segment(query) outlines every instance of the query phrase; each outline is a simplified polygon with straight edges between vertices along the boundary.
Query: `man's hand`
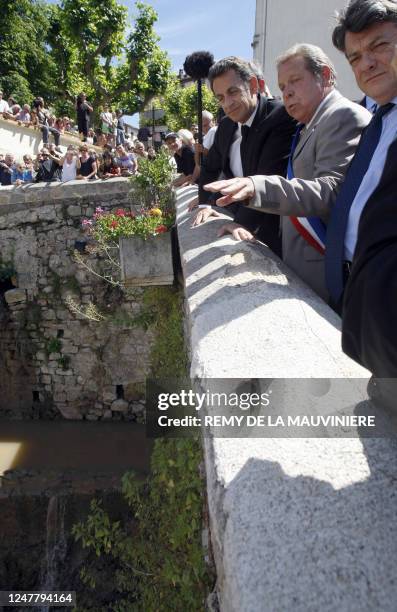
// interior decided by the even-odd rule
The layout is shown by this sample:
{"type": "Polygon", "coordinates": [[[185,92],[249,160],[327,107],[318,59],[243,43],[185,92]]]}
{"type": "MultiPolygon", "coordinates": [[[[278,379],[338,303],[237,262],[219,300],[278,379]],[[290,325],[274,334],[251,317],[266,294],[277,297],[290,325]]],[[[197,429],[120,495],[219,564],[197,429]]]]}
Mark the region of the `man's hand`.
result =
{"type": "Polygon", "coordinates": [[[255,240],[254,235],[248,230],[242,226],[234,222],[223,225],[217,232],[217,236],[220,237],[226,234],[232,234],[233,238],[237,241],[251,241],[255,240]]]}
{"type": "Polygon", "coordinates": [[[200,209],[193,220],[191,228],[192,227],[194,227],[206,222],[207,219],[212,216],[215,217],[221,217],[222,215],[213,209],[209,207],[205,207],[207,208],[200,209]]]}
{"type": "Polygon", "coordinates": [[[255,192],[254,184],[250,178],[233,178],[233,179],[217,181],[208,184],[204,186],[205,190],[216,193],[219,192],[224,196],[220,198],[215,202],[219,206],[226,206],[232,203],[252,198],[254,196],[255,192]]]}
{"type": "Polygon", "coordinates": [[[188,207],[188,212],[190,212],[195,208],[198,206],[199,202],[199,198],[197,197],[195,197],[190,203],[188,207]]]}

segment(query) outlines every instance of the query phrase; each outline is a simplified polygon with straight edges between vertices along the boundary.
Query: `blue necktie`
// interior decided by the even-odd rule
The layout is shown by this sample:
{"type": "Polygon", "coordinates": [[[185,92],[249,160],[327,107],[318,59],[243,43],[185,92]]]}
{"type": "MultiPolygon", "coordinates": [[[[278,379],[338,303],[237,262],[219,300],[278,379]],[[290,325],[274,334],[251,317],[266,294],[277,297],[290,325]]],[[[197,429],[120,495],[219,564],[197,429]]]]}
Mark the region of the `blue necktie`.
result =
{"type": "Polygon", "coordinates": [[[379,107],[362,136],[355,155],[351,163],[336,200],[327,229],[327,236],[325,256],[325,273],[328,290],[335,305],[339,304],[344,288],[343,270],[344,250],[344,242],[348,219],[351,206],[371,161],[372,157],[379,142],[382,130],[382,117],[393,108],[394,104],[390,103],[379,107]]]}

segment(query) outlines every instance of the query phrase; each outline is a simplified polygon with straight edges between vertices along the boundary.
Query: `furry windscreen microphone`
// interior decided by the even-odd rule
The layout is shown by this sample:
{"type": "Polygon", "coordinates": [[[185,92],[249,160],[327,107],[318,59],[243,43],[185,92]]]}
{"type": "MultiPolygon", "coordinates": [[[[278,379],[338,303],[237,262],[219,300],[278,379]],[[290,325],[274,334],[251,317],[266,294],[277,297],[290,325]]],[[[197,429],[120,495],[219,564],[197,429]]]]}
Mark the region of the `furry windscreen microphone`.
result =
{"type": "Polygon", "coordinates": [[[183,67],[186,74],[195,80],[207,78],[209,70],[214,62],[214,56],[210,53],[206,51],[197,51],[186,57],[183,67]]]}

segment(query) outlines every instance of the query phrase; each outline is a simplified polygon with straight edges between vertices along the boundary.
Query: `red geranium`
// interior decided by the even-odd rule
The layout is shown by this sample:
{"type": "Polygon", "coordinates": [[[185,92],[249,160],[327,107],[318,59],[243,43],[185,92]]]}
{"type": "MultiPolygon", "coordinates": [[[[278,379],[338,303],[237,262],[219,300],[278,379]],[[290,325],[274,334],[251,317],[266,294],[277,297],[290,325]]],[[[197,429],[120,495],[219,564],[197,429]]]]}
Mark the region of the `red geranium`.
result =
{"type": "Polygon", "coordinates": [[[122,209],[117,209],[116,213],[115,213],[117,217],[122,217],[126,216],[126,214],[124,210],[122,209]]]}
{"type": "Polygon", "coordinates": [[[117,228],[118,226],[118,222],[114,220],[112,222],[111,220],[110,227],[113,228],[117,228]]]}
{"type": "Polygon", "coordinates": [[[165,225],[161,225],[157,227],[155,231],[157,232],[155,233],[164,233],[168,231],[168,229],[165,225]]]}

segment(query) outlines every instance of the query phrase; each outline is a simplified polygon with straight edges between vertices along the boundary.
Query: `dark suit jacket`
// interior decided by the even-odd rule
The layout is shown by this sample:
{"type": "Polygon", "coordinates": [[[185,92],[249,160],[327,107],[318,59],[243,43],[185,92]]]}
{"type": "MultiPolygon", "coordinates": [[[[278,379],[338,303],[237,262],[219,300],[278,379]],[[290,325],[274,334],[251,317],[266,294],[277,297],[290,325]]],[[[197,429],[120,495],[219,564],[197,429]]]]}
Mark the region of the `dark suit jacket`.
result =
{"type": "Polygon", "coordinates": [[[342,316],[342,340],[343,350],[356,361],[368,369],[378,378],[397,377],[397,213],[397,177],[395,160],[397,159],[397,138],[390,146],[382,176],[378,186],[366,204],[359,222],[358,239],[351,272],[345,291],[342,316]]]}
{"type": "MultiPolygon", "coordinates": [[[[244,176],[260,174],[285,176],[290,149],[293,135],[296,129],[296,123],[287,113],[282,103],[277,100],[259,96],[259,107],[249,132],[247,144],[247,157],[242,162],[244,176]]],[[[217,180],[221,172],[228,179],[234,176],[230,168],[229,151],[237,125],[226,116],[220,123],[216,132],[214,142],[203,162],[199,182],[199,191],[200,203],[213,203],[213,199],[209,193],[204,191],[202,185],[217,180]]],[[[281,254],[281,246],[279,226],[280,222],[279,216],[248,209],[243,205],[227,206],[227,212],[234,211],[234,220],[254,232],[257,238],[267,244],[276,254],[281,254]]]]}

